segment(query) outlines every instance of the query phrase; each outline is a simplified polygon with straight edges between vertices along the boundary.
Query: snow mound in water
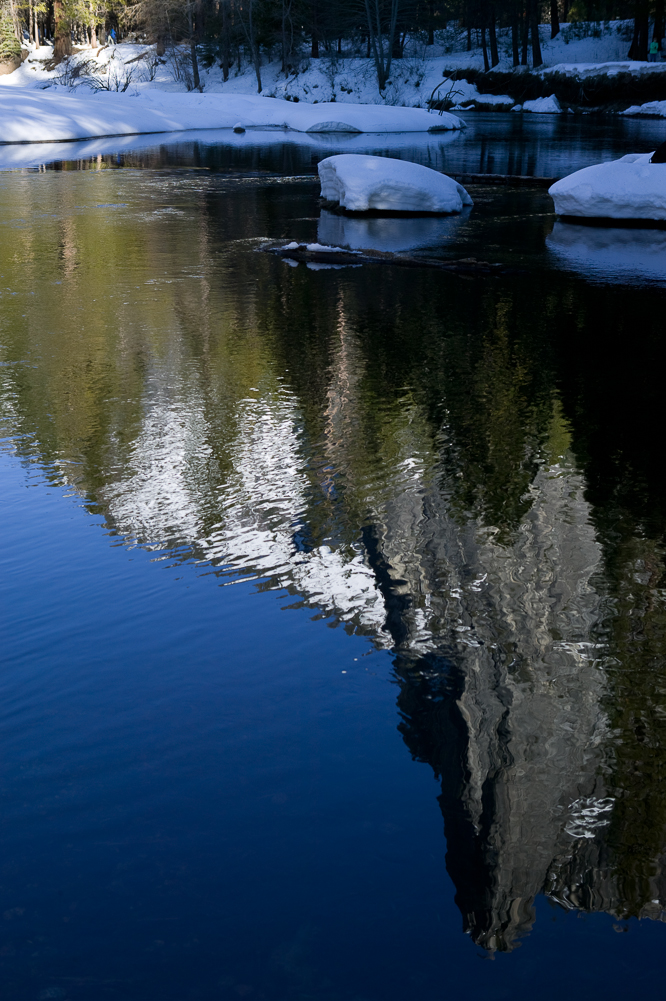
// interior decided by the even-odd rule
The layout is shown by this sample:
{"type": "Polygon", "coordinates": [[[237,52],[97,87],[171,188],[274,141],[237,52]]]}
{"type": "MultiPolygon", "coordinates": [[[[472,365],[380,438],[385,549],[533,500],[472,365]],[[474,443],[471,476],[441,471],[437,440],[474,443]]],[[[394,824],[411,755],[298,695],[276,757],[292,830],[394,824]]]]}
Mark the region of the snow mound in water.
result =
{"type": "Polygon", "coordinates": [[[460,212],[464,205],[473,205],[472,199],[461,185],[446,175],[419,164],[378,156],[351,154],[341,154],[322,160],[318,166],[322,197],[350,211],[361,212],[368,210],[447,213],[460,212]]]}
{"type": "Polygon", "coordinates": [[[630,116],[666,117],[666,101],[653,101],[638,105],[633,105],[618,114],[630,116]]]}
{"type": "Polygon", "coordinates": [[[594,218],[666,220],[666,164],[650,164],[651,153],[641,154],[630,154],[618,160],[586,167],[556,182],[549,190],[554,201],[557,214],[563,216],[594,218]]]}
{"type": "Polygon", "coordinates": [[[542,97],[532,100],[528,100],[523,103],[522,109],[524,112],[537,113],[554,113],[561,114],[562,110],[557,99],[553,94],[547,97],[542,97]]]}
{"type": "Polygon", "coordinates": [[[356,105],[321,104],[311,105],[257,96],[204,93],[175,94],[151,90],[139,96],[109,92],[70,95],[18,88],[0,88],[0,143],[64,141],[97,137],[224,128],[283,128],[308,133],[337,131],[350,133],[369,132],[386,133],[455,130],[465,127],[460,119],[451,114],[437,115],[423,109],[356,105]]]}

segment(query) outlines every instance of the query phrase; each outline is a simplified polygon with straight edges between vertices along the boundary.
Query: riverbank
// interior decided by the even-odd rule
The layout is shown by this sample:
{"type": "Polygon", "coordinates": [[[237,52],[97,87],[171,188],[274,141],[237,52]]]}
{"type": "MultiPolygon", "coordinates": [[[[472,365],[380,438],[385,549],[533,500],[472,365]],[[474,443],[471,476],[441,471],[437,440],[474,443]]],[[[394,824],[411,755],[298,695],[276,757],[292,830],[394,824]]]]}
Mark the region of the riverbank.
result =
{"type": "MultiPolygon", "coordinates": [[[[263,53],[260,70],[262,96],[315,105],[325,103],[374,105],[425,109],[433,104],[451,111],[513,111],[533,113],[617,113],[663,117],[666,109],[656,105],[666,101],[666,62],[651,64],[626,59],[631,37],[632,21],[565,23],[555,39],[550,39],[550,25],[540,26],[543,65],[536,69],[527,66],[513,67],[510,31],[501,29],[498,36],[499,64],[485,73],[482,50],[474,33],[467,51],[467,33],[456,27],[436,33],[436,45],[426,46],[417,38],[406,41],[403,58],[393,61],[390,78],[383,92],[379,90],[373,61],[352,46],[311,59],[304,53],[293,53],[285,69],[270,49],[263,53]]],[[[0,78],[0,90],[20,88],[61,93],[72,90],[122,92],[136,96],[148,91],[183,93],[195,89],[189,46],[177,45],[158,58],[155,47],[133,40],[119,44],[79,48],[67,61],[53,67],[51,46],[30,47],[26,59],[14,72],[0,78]]],[[[210,47],[200,47],[198,54],[200,88],[205,94],[257,95],[258,82],[254,67],[241,55],[224,81],[218,53],[210,47]]]]}

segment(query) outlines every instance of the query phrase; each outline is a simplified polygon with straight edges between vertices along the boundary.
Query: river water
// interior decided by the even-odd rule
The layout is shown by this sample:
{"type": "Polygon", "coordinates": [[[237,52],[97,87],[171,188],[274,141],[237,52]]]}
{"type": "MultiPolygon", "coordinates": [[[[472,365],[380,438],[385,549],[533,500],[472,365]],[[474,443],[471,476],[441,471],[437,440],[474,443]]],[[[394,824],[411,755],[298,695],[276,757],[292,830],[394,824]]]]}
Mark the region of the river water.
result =
{"type": "Polygon", "coordinates": [[[4,149],[0,186],[0,371],[2,556],[0,714],[0,976],[3,998],[108,1001],[503,999],[528,991],[541,999],[621,998],[661,988],[666,927],[666,631],[664,411],[666,237],[661,230],[599,229],[556,222],[545,188],[473,187],[474,209],[450,219],[343,219],[320,209],[312,173],[319,158],[335,151],[376,151],[456,170],[556,175],[597,160],[653,148],[661,139],[659,122],[473,114],[462,136],[330,139],[219,134],[4,149]],[[337,269],[291,265],[263,250],[275,241],[318,241],[456,259],[474,257],[504,266],[490,278],[380,265],[337,269]]]}

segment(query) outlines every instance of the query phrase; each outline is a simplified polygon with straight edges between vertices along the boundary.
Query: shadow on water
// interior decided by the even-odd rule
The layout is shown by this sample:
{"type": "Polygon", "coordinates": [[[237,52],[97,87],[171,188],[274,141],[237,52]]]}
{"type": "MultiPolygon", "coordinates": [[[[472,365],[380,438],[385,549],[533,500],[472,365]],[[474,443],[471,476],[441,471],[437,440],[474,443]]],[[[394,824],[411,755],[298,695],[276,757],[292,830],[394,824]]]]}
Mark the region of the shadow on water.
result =
{"type": "MultiPolygon", "coordinates": [[[[1,191],[13,208],[13,241],[3,241],[3,421],[21,459],[42,464],[55,482],[68,483],[116,536],[226,582],[242,577],[282,594],[393,655],[401,733],[413,757],[430,765],[440,783],[448,864],[464,929],[485,950],[510,952],[533,925],[535,899],[542,893],[568,910],[665,920],[666,756],[665,474],[654,448],[663,435],[664,291],[654,284],[587,281],[587,257],[615,249],[571,239],[524,194],[503,193],[494,210],[517,214],[512,242],[533,268],[491,280],[369,267],[316,273],[255,252],[258,238],[302,237],[394,248],[427,244],[451,253],[508,254],[490,210],[460,219],[412,221],[342,220],[316,211],[312,192],[294,188],[220,191],[195,181],[102,171],[68,180],[54,173],[36,196],[36,175],[14,175],[1,191]],[[551,262],[559,252],[575,265],[560,272],[551,262]],[[40,296],[18,294],[40,280],[40,296]]],[[[641,261],[661,234],[635,236],[641,261]]]]}

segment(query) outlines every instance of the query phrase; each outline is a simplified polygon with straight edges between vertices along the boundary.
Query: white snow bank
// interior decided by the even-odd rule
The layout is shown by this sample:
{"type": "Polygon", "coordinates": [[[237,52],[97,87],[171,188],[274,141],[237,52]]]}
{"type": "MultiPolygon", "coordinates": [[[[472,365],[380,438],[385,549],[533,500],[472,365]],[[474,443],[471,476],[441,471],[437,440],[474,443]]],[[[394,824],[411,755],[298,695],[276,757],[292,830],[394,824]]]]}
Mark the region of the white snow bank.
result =
{"type": "Polygon", "coordinates": [[[432,246],[439,246],[454,238],[459,227],[464,224],[467,213],[449,216],[411,217],[352,216],[342,215],[322,210],[317,231],[318,240],[325,244],[332,244],[352,250],[376,250],[384,252],[396,252],[432,246]]]}
{"type": "Polygon", "coordinates": [[[538,70],[539,75],[547,77],[554,73],[582,79],[601,75],[611,77],[616,76],[621,73],[630,73],[635,76],[652,75],[660,76],[664,74],[666,67],[663,63],[652,63],[626,60],[619,61],[582,62],[576,62],[560,63],[538,70]]]}
{"type": "Polygon", "coordinates": [[[555,204],[555,210],[559,215],[594,218],[666,220],[666,164],[650,164],[651,153],[641,154],[630,154],[618,160],[586,167],[556,182],[549,190],[555,204]]]}
{"type": "Polygon", "coordinates": [[[522,107],[523,112],[540,113],[554,113],[561,114],[562,110],[557,99],[553,94],[547,97],[542,97],[532,100],[525,100],[522,107]]]}
{"type": "Polygon", "coordinates": [[[559,262],[568,266],[590,278],[607,282],[625,281],[633,279],[646,279],[666,285],[666,231],[659,229],[632,229],[578,225],[557,221],[547,241],[548,250],[557,257],[559,262]]]}
{"type": "Polygon", "coordinates": [[[354,154],[342,154],[322,160],[318,166],[322,197],[350,211],[366,211],[370,210],[444,213],[461,212],[463,205],[472,205],[472,199],[461,185],[446,175],[419,164],[380,156],[366,156],[354,154]]]}
{"type": "Polygon", "coordinates": [[[0,143],[57,141],[132,134],[182,131],[215,128],[232,128],[240,122],[246,128],[276,127],[311,133],[331,132],[362,133],[420,132],[460,129],[464,124],[452,114],[432,114],[422,109],[355,105],[294,103],[265,97],[198,93],[170,94],[157,91],[146,91],[139,96],[107,92],[74,95],[13,88],[9,90],[0,89],[0,143]]]}

